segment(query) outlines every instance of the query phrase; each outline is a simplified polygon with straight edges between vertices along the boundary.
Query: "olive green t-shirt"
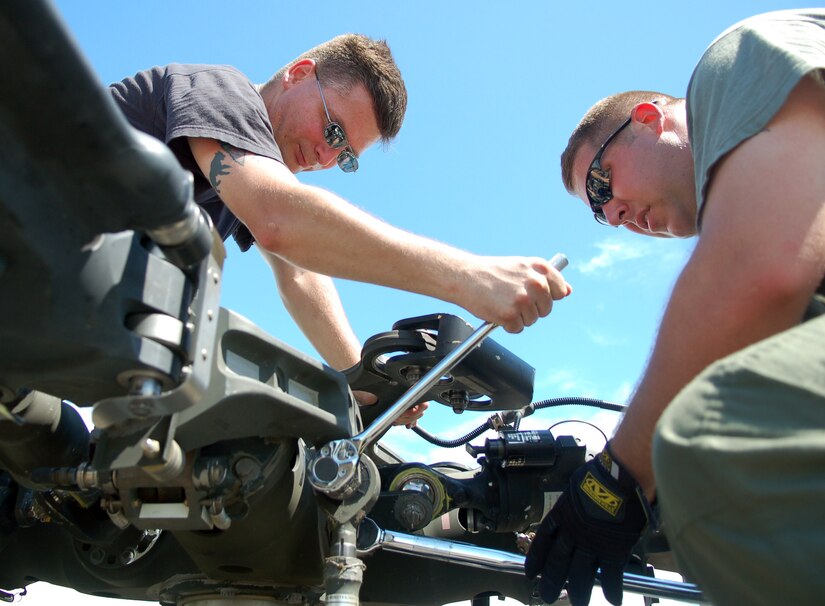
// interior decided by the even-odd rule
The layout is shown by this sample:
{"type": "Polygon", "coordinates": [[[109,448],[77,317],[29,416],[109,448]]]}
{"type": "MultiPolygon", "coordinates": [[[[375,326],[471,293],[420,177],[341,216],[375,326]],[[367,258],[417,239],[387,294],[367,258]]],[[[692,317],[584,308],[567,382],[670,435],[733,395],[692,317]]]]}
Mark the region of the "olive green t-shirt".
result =
{"type": "Polygon", "coordinates": [[[695,68],[688,87],[687,100],[688,129],[694,160],[696,193],[698,206],[697,221],[700,230],[702,210],[716,163],[742,142],[760,132],[780,109],[794,87],[805,75],[825,68],[825,9],[806,9],[799,11],[779,11],[756,16],[736,24],[723,33],[710,45],[695,68]]]}

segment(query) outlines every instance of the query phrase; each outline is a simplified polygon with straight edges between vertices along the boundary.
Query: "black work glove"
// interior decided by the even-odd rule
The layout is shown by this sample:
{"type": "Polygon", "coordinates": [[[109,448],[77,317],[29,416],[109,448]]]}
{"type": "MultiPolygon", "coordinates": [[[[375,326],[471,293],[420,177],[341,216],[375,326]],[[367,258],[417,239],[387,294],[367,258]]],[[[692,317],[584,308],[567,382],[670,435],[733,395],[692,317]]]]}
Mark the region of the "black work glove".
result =
{"type": "Polygon", "coordinates": [[[568,584],[568,595],[572,606],[586,606],[589,602],[597,571],[601,569],[600,580],[605,598],[612,604],[618,606],[622,601],[623,571],[633,548],[646,527],[650,508],[637,481],[610,455],[609,442],[604,451],[572,473],[568,486],[550,512],[540,524],[525,560],[525,572],[529,580],[541,573],[539,592],[544,601],[551,603],[557,600],[566,580],[568,584]]]}

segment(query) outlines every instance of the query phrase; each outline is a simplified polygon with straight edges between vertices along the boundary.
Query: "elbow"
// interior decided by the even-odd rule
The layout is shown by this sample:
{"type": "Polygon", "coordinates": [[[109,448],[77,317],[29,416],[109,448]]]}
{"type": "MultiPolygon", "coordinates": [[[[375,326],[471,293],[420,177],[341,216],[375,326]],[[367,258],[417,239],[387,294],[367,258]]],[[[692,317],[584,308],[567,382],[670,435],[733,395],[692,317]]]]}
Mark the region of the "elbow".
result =
{"type": "Polygon", "coordinates": [[[285,251],[289,248],[288,239],[283,229],[279,228],[276,224],[266,224],[257,229],[251,230],[256,242],[261,248],[270,253],[280,256],[285,256],[285,251]]]}
{"type": "Polygon", "coordinates": [[[776,265],[769,267],[764,267],[762,271],[752,277],[752,291],[755,296],[759,297],[767,304],[774,306],[784,306],[788,305],[804,307],[819,285],[821,275],[813,271],[803,263],[795,263],[790,266],[782,265],[776,265]]]}
{"type": "Polygon", "coordinates": [[[307,239],[306,235],[307,213],[305,206],[301,203],[302,197],[301,190],[288,190],[286,191],[271,192],[263,199],[258,200],[254,206],[257,212],[249,218],[249,228],[259,246],[270,253],[289,259],[306,244],[307,239]]]}

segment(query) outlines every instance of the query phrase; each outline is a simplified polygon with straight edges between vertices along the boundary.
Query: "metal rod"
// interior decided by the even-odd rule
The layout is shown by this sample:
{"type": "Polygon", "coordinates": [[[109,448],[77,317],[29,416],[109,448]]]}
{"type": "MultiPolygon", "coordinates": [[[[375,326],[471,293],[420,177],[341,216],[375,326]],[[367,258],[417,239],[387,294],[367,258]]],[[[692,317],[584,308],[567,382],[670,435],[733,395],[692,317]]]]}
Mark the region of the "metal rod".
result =
{"type": "MultiPolygon", "coordinates": [[[[388,551],[479,568],[492,571],[524,575],[524,556],[508,552],[442,539],[404,534],[393,531],[384,530],[379,532],[377,545],[388,551]]],[[[654,578],[628,573],[623,573],[623,589],[628,592],[646,596],[690,602],[701,602],[703,598],[701,591],[697,586],[689,583],[654,578]]]]}
{"type": "MultiPolygon", "coordinates": [[[[433,367],[394,404],[375,420],[370,427],[352,438],[358,449],[359,453],[363,453],[371,444],[377,441],[407,409],[417,403],[422,396],[449,371],[464,359],[497,325],[486,321],[478,328],[464,341],[433,367]]],[[[567,256],[559,253],[553,256],[549,262],[554,268],[560,271],[568,264],[567,256]]]]}
{"type": "Polygon", "coordinates": [[[369,428],[352,438],[361,453],[374,442],[382,436],[386,430],[390,428],[395,420],[412,405],[416,404],[421,397],[450,370],[468,355],[497,325],[487,322],[478,328],[464,341],[434,366],[394,404],[375,420],[369,428]]]}
{"type": "Polygon", "coordinates": [[[429,559],[465,565],[467,566],[503,572],[524,574],[524,557],[513,553],[442,539],[407,534],[394,531],[383,530],[379,535],[378,543],[384,550],[422,557],[429,559]]]}

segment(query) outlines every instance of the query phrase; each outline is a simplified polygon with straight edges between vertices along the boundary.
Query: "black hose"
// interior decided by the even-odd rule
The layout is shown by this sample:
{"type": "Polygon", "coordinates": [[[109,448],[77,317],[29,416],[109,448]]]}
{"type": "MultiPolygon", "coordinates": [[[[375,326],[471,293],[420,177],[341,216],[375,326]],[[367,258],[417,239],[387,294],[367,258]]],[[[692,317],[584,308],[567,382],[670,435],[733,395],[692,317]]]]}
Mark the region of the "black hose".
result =
{"type": "MultiPolygon", "coordinates": [[[[625,405],[592,398],[569,396],[542,400],[528,405],[519,411],[522,418],[528,416],[537,410],[566,405],[578,405],[589,406],[617,412],[621,412],[627,409],[625,405]]],[[[413,431],[428,442],[434,445],[445,448],[454,448],[464,445],[490,429],[494,429],[492,422],[489,418],[485,423],[460,438],[449,440],[439,438],[431,434],[419,426],[413,427],[413,431]]]]}
{"type": "Polygon", "coordinates": [[[522,410],[526,411],[531,408],[530,412],[526,412],[522,416],[527,416],[536,410],[553,407],[567,405],[582,405],[594,407],[617,412],[622,412],[626,409],[626,405],[614,403],[598,399],[573,396],[569,397],[562,397],[542,400],[528,405],[522,410]]]}
{"type": "Polygon", "coordinates": [[[455,448],[464,445],[482,434],[489,429],[493,429],[492,422],[488,419],[484,424],[478,427],[462,437],[454,440],[445,440],[437,437],[431,434],[422,428],[418,426],[413,427],[413,431],[430,443],[445,448],[455,448]]]}

